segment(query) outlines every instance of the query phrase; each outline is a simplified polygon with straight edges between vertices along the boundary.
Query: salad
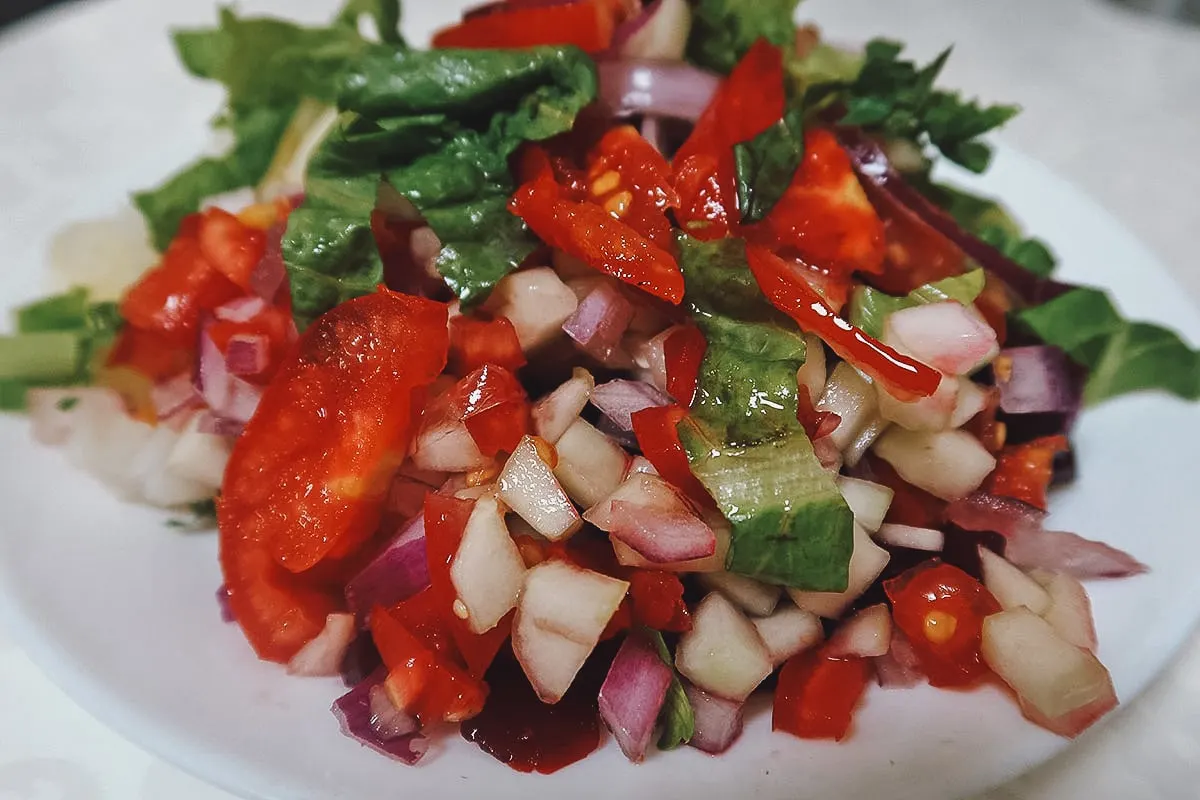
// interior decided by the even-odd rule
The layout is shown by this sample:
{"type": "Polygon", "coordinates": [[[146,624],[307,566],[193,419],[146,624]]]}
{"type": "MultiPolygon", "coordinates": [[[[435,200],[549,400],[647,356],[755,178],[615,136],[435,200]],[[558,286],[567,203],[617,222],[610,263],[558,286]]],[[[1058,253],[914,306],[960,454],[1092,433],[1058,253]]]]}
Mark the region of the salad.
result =
{"type": "Polygon", "coordinates": [[[233,144],[133,198],[162,257],[116,301],[98,300],[83,286],[16,310],[16,335],[0,338],[0,405],[29,412],[35,435],[130,500],[192,513],[175,525],[219,528],[222,610],[258,655],[297,676],[342,676],[349,690],[332,708],[347,736],[410,765],[452,729],[513,769],[552,773],[596,751],[606,727],[630,761],[686,744],[717,755],[736,742],[750,696],[771,693],[773,729],[803,739],[845,740],[871,686],[971,688],[1000,679],[1031,723],[1073,738],[1118,705],[1081,580],[1128,577],[1147,570],[1132,554],[1045,525],[1050,490],[1076,478],[1072,428],[1082,408],[1131,391],[1158,390],[1200,399],[1200,355],[1167,328],[1123,319],[1103,290],[1056,281],[1054,254],[995,202],[940,181],[944,163],[983,173],[992,155],[983,137],[1018,113],[1014,106],[980,104],[936,85],[949,50],[925,66],[906,59],[901,44],[877,38],[858,51],[835,48],[795,19],[797,0],[507,0],[472,9],[419,50],[401,37],[395,0],[350,0],[325,28],[222,12],[216,28],[175,31],[175,48],[190,74],[225,85],[228,99],[216,122],[233,144]]]}

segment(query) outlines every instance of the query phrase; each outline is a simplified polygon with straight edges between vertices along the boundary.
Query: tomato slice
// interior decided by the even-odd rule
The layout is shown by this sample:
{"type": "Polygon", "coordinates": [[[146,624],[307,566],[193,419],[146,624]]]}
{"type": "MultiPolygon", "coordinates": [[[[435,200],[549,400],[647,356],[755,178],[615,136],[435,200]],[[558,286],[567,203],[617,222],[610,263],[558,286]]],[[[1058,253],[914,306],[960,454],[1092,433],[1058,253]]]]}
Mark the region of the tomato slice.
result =
{"type": "Polygon", "coordinates": [[[593,149],[588,158],[588,190],[592,201],[619,216],[620,220],[668,253],[674,252],[674,233],[667,215],[668,209],[678,206],[678,195],[674,188],[671,166],[658,150],[632,126],[618,126],[608,131],[593,149]]]}
{"type": "Polygon", "coordinates": [[[1005,447],[998,455],[996,467],[985,483],[984,490],[994,494],[1018,499],[1044,510],[1047,508],[1047,491],[1053,476],[1053,463],[1055,454],[1069,449],[1069,443],[1063,435],[1038,438],[1022,444],[1005,447]]]}
{"type": "Polygon", "coordinates": [[[519,217],[547,244],[572,256],[605,273],[676,305],[682,300],[684,288],[683,276],[674,257],[667,251],[623,221],[622,216],[627,209],[611,202],[608,209],[594,203],[570,199],[556,181],[552,170],[543,165],[539,175],[519,188],[510,202],[510,210],[519,217]]]}
{"type": "Polygon", "coordinates": [[[489,456],[512,451],[529,429],[529,403],[523,387],[513,374],[504,368],[488,363],[463,377],[424,411],[427,426],[446,420],[462,421],[482,453],[489,456]]]}
{"type": "Polygon", "coordinates": [[[694,399],[700,368],[707,350],[707,342],[702,332],[696,326],[689,325],[678,328],[667,337],[663,344],[666,373],[667,392],[682,405],[690,407],[694,399]]]}
{"type": "Polygon", "coordinates": [[[579,0],[572,2],[526,6],[499,6],[474,15],[469,15],[458,24],[440,31],[434,35],[433,46],[439,48],[521,48],[541,45],[566,44],[574,45],[591,54],[600,53],[610,47],[617,22],[613,4],[596,0],[579,0]]]}
{"type": "Polygon", "coordinates": [[[629,599],[631,600],[633,621],[657,631],[686,632],[692,628],[692,620],[683,598],[685,588],[677,574],[655,570],[635,570],[630,577],[629,599]]]}
{"type": "Polygon", "coordinates": [[[783,60],[781,50],[763,38],[755,43],[720,86],[685,142],[674,156],[675,181],[680,207],[675,214],[680,226],[693,237],[708,240],[724,237],[739,230],[736,188],[736,176],[733,149],[735,145],[752,139],[782,117],[785,102],[783,60]]]}
{"type": "Polygon", "coordinates": [[[450,361],[452,369],[458,374],[466,374],[487,364],[491,364],[514,372],[527,363],[514,328],[510,320],[502,316],[489,320],[480,319],[469,316],[460,316],[450,319],[450,361]]]}
{"type": "Polygon", "coordinates": [[[803,330],[819,335],[837,354],[885,385],[897,397],[927,397],[935,392],[942,379],[941,373],[922,363],[900,353],[837,316],[803,277],[798,275],[788,263],[766,248],[750,244],[747,248],[747,260],[758,284],[772,305],[794,319],[803,330]]]}
{"type": "Polygon", "coordinates": [[[643,453],[664,480],[668,481],[696,503],[706,508],[714,507],[713,500],[702,484],[691,471],[689,461],[678,434],[677,425],[688,413],[678,405],[646,408],[631,415],[633,432],[643,453]]]}
{"type": "Polygon", "coordinates": [[[983,619],[1002,610],[994,596],[978,581],[959,568],[931,559],[883,583],[892,607],[894,622],[911,642],[912,647],[932,685],[941,687],[970,685],[989,671],[979,654],[983,619]]]}
{"type": "Polygon", "coordinates": [[[774,699],[772,722],[773,730],[783,731],[804,739],[828,739],[841,741],[850,733],[854,713],[864,694],[871,675],[871,666],[867,659],[854,657],[842,659],[831,658],[820,651],[811,650],[790,658],[781,670],[774,699]]]}
{"type": "Polygon", "coordinates": [[[285,660],[320,631],[331,604],[328,596],[307,591],[302,573],[328,557],[347,557],[377,529],[393,473],[407,451],[412,415],[412,393],[433,381],[442,370],[447,355],[446,308],[440,303],[384,291],[339,305],[311,325],[263,395],[259,408],[237,441],[226,470],[219,507],[220,558],[234,613],[258,655],[268,660],[285,660]]]}
{"type": "Polygon", "coordinates": [[[801,164],[785,194],[762,222],[743,229],[747,238],[756,243],[796,252],[804,261],[839,275],[847,276],[856,271],[875,273],[882,271],[884,255],[884,227],[858,180],[848,156],[832,133],[824,128],[805,132],[805,151],[801,164]]]}

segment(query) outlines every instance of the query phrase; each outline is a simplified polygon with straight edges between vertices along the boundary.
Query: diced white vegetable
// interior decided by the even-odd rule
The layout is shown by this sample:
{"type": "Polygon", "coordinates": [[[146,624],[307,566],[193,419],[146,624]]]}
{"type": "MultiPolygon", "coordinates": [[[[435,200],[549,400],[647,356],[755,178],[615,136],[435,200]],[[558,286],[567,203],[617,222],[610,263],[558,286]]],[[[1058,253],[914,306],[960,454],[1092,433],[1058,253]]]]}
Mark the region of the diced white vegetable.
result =
{"type": "Polygon", "coordinates": [[[124,414],[124,404],[119,394],[112,389],[97,387],[82,387],[65,389],[45,388],[27,390],[27,412],[32,424],[31,429],[34,440],[44,445],[55,446],[65,444],[81,418],[77,412],[90,406],[109,414],[124,414]]]}
{"type": "Polygon", "coordinates": [[[771,616],[752,619],[752,623],[766,646],[773,665],[778,666],[793,656],[821,643],[825,637],[821,621],[815,614],[797,607],[785,600],[771,616]]]}
{"type": "Polygon", "coordinates": [[[748,614],[758,617],[765,617],[773,612],[783,593],[782,587],[763,583],[748,577],[727,572],[714,572],[704,574],[699,577],[701,585],[712,591],[718,591],[748,614]]]}
{"type": "Polygon", "coordinates": [[[862,429],[876,415],[878,406],[874,388],[847,362],[840,362],[834,369],[819,400],[815,404],[816,410],[829,411],[838,414],[841,420],[838,426],[829,436],[838,450],[844,450],[851,444],[862,429]]]}
{"type": "Polygon", "coordinates": [[[986,617],[982,630],[981,653],[988,666],[1011,687],[1020,699],[1023,711],[1035,722],[1061,735],[1073,738],[1118,704],[1117,698],[1108,672],[1094,655],[1060,637],[1049,623],[1026,608],[1017,608],[986,617]]]}
{"type": "Polygon", "coordinates": [[[334,613],[327,616],[326,624],[320,633],[297,652],[287,664],[288,674],[311,677],[335,676],[339,674],[347,649],[358,634],[358,627],[354,613],[334,613]]]}
{"type": "Polygon", "coordinates": [[[104,396],[97,396],[94,402],[83,398],[71,411],[75,416],[72,430],[65,444],[65,453],[70,463],[96,477],[124,499],[137,501],[142,498],[142,475],[135,470],[138,455],[149,442],[155,430],[152,426],[129,417],[121,406],[114,409],[104,396]]]}
{"type": "Polygon", "coordinates": [[[578,302],[574,293],[549,267],[539,267],[510,273],[496,285],[486,304],[490,311],[508,318],[513,325],[522,349],[528,352],[562,335],[562,325],[576,310],[578,302]]]}
{"type": "Polygon", "coordinates": [[[585,369],[575,368],[571,379],[563,383],[552,392],[538,401],[532,408],[531,415],[535,434],[552,444],[556,443],[572,424],[576,421],[588,402],[595,385],[594,377],[585,369]]]}
{"type": "Polygon", "coordinates": [[[631,474],[614,488],[609,495],[592,505],[584,514],[584,519],[604,531],[610,531],[612,526],[611,511],[613,501],[623,501],[642,506],[672,510],[685,505],[675,489],[668,483],[656,474],[639,472],[631,474]]]}
{"type": "Polygon", "coordinates": [[[227,437],[200,432],[198,428],[202,415],[194,414],[189,420],[173,447],[166,463],[166,468],[177,476],[203,484],[215,489],[221,486],[225,469],[232,449],[230,441],[227,437]]]}
{"type": "Polygon", "coordinates": [[[614,539],[612,542],[614,553],[619,564],[626,566],[683,573],[706,573],[723,571],[731,540],[731,534],[729,526],[709,521],[716,539],[716,547],[713,556],[676,563],[653,563],[625,544],[614,539]]]}
{"type": "Polygon", "coordinates": [[[411,460],[419,469],[446,472],[466,472],[482,468],[491,462],[491,458],[482,453],[463,422],[452,420],[428,427],[422,427],[413,441],[411,460]]]}
{"type": "Polygon", "coordinates": [[[1031,575],[1047,592],[1052,602],[1042,615],[1060,636],[1075,645],[1095,653],[1098,645],[1096,630],[1090,600],[1083,584],[1071,575],[1036,569],[1031,575]]]}
{"type": "Polygon", "coordinates": [[[197,481],[178,475],[166,467],[171,455],[180,438],[179,434],[166,425],[158,425],[129,466],[130,473],[135,483],[140,484],[140,499],[151,505],[166,508],[176,507],[205,500],[213,496],[215,487],[210,483],[197,481]]]}
{"type": "Polygon", "coordinates": [[[855,657],[873,658],[882,656],[888,653],[892,636],[892,620],[890,612],[886,604],[877,604],[861,610],[842,625],[831,638],[825,652],[834,658],[855,657]]]}
{"type": "Polygon", "coordinates": [[[955,375],[967,375],[990,361],[999,351],[996,333],[977,312],[955,301],[947,301],[902,309],[889,315],[885,323],[884,341],[911,355],[936,369],[955,375]]]}
{"type": "Polygon", "coordinates": [[[658,333],[649,339],[635,339],[629,342],[630,354],[638,368],[638,378],[651,384],[663,392],[667,392],[666,377],[665,342],[680,326],[673,326],[658,333]]]}
{"type": "Polygon", "coordinates": [[[797,371],[797,381],[798,387],[807,389],[814,405],[822,395],[827,379],[826,357],[822,340],[814,334],[805,334],[806,352],[805,361],[797,371]]]}
{"type": "Polygon", "coordinates": [[[890,523],[881,525],[874,538],[879,543],[892,546],[932,552],[937,552],[944,549],[945,541],[945,534],[940,530],[890,523]]]}
{"type": "Polygon", "coordinates": [[[585,508],[589,508],[613,492],[621,483],[627,470],[629,457],[623,448],[583,419],[577,418],[559,439],[556,445],[559,459],[554,473],[571,498],[585,508]]]}
{"type": "Polygon", "coordinates": [[[450,577],[458,598],[465,608],[468,627],[475,633],[483,633],[494,627],[516,604],[526,573],[524,561],[504,522],[504,515],[494,496],[486,495],[477,500],[468,521],[450,570],[450,577]]]}
{"type": "Polygon", "coordinates": [[[542,702],[555,703],[565,694],[628,590],[628,583],[556,560],[551,560],[535,566],[527,572],[514,620],[513,651],[542,702]]]}
{"type": "Polygon", "coordinates": [[[849,580],[847,589],[843,592],[813,592],[789,588],[787,592],[797,606],[820,616],[828,618],[839,618],[883,571],[890,559],[890,554],[876,544],[861,525],[854,524],[854,548],[849,567],[849,580]]]}
{"type": "Polygon", "coordinates": [[[627,473],[627,477],[637,474],[641,474],[658,475],[657,470],[650,461],[643,456],[634,456],[630,462],[627,473]]]}
{"type": "Polygon", "coordinates": [[[839,489],[854,515],[855,521],[870,533],[877,531],[882,524],[894,496],[894,491],[889,487],[868,481],[847,476],[837,476],[837,481],[839,489]]]}
{"type": "Polygon", "coordinates": [[[883,418],[909,430],[926,431],[940,431],[948,428],[958,400],[959,386],[958,378],[944,375],[934,395],[913,400],[903,401],[894,397],[881,385],[877,383],[876,388],[879,413],[883,418]]]}
{"type": "Polygon", "coordinates": [[[525,436],[506,462],[498,480],[500,499],[513,511],[526,521],[540,534],[553,541],[562,539],[576,532],[582,525],[582,519],[547,464],[540,457],[531,437],[525,436]]]}
{"type": "Polygon", "coordinates": [[[942,499],[952,501],[963,497],[978,488],[995,466],[995,460],[975,437],[963,431],[953,430],[931,433],[920,433],[893,426],[880,437],[874,448],[875,453],[890,464],[905,481],[942,499]]]}
{"type": "Polygon", "coordinates": [[[965,377],[959,377],[958,396],[954,412],[950,419],[950,427],[955,428],[961,427],[984,410],[987,406],[989,394],[986,388],[965,377]]]}
{"type": "Polygon", "coordinates": [[[1044,588],[1033,579],[1001,556],[980,545],[979,554],[983,581],[986,587],[995,597],[1003,609],[1008,610],[1025,607],[1039,615],[1043,615],[1051,606],[1051,597],[1044,588]]]}
{"type": "Polygon", "coordinates": [[[843,451],[844,462],[846,466],[853,467],[857,465],[863,456],[879,437],[892,423],[879,416],[875,416],[865,425],[843,451]]]}
{"type": "Polygon", "coordinates": [[[675,663],[679,672],[700,688],[729,700],[743,701],[772,672],[773,666],[768,650],[753,625],[732,603],[719,593],[714,592],[706,596],[693,612],[693,628],[681,636],[676,650],[675,663]]]}

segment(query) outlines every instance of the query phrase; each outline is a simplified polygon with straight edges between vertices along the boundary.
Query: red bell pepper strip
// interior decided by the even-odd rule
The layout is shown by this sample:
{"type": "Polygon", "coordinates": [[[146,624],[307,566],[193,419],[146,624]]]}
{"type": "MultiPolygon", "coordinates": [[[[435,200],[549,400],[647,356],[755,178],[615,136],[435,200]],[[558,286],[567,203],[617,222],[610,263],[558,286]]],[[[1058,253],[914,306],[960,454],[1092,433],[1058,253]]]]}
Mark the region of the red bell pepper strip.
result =
{"type": "Polygon", "coordinates": [[[510,371],[516,371],[527,363],[511,320],[501,316],[487,321],[469,316],[460,316],[450,319],[450,364],[455,373],[465,375],[487,364],[492,364],[510,371]]]}
{"type": "Polygon", "coordinates": [[[993,494],[1015,498],[1044,510],[1047,508],[1047,491],[1053,475],[1053,463],[1055,454],[1069,449],[1069,443],[1063,435],[1039,438],[1022,444],[1007,446],[998,454],[996,466],[984,485],[984,490],[993,494]]]}
{"type": "Polygon", "coordinates": [[[715,508],[714,501],[690,469],[689,460],[678,435],[677,424],[687,416],[686,410],[677,405],[646,408],[631,415],[633,432],[644,455],[652,464],[662,478],[679,489],[694,502],[705,508],[715,508]]]}
{"type": "Polygon", "coordinates": [[[595,0],[578,0],[574,2],[528,6],[497,6],[466,17],[458,24],[440,31],[433,36],[433,46],[437,48],[521,48],[542,45],[574,45],[591,54],[603,52],[610,47],[618,20],[612,3],[595,0]]]}
{"type": "Polygon", "coordinates": [[[781,50],[763,38],[755,43],[720,86],[706,109],[697,121],[692,133],[674,156],[675,186],[681,202],[675,215],[681,227],[692,236],[704,240],[721,238],[736,232],[739,226],[737,214],[736,176],[733,146],[752,139],[781,118],[785,104],[783,60],[781,50]]]}
{"type": "Polygon", "coordinates": [[[699,370],[707,350],[707,341],[699,329],[691,324],[678,328],[669,335],[663,343],[666,372],[667,392],[683,406],[690,407],[693,402],[697,386],[699,370]]]}
{"type": "Polygon", "coordinates": [[[588,158],[589,195],[592,201],[605,208],[621,212],[619,219],[668,253],[674,251],[674,233],[666,211],[679,205],[678,195],[673,186],[673,174],[669,164],[659,151],[632,126],[619,126],[608,131],[593,149],[588,158]]]}
{"type": "Polygon", "coordinates": [[[804,330],[820,336],[837,354],[887,387],[890,392],[898,397],[927,397],[935,392],[943,376],[936,370],[896,351],[837,316],[804,279],[783,259],[761,246],[749,245],[746,250],[748,263],[760,288],[774,306],[792,318],[804,330]]]}
{"type": "Polygon", "coordinates": [[[894,622],[909,640],[931,685],[941,687],[970,685],[989,671],[980,654],[981,635],[984,618],[1001,610],[999,603],[983,585],[959,568],[931,559],[883,583],[892,608],[894,622]]]}
{"type": "Polygon", "coordinates": [[[780,673],[773,703],[772,728],[806,739],[825,739],[841,741],[850,733],[854,713],[864,694],[871,675],[871,665],[867,659],[856,657],[841,659],[830,658],[821,651],[810,650],[788,659],[780,673]]]}
{"type": "Polygon", "coordinates": [[[621,220],[622,210],[615,206],[610,210],[590,202],[581,202],[568,198],[556,182],[552,170],[543,167],[538,177],[522,186],[510,200],[510,210],[523,219],[533,232],[549,245],[579,259],[599,270],[676,305],[681,302],[684,290],[683,276],[673,256],[621,220]]]}

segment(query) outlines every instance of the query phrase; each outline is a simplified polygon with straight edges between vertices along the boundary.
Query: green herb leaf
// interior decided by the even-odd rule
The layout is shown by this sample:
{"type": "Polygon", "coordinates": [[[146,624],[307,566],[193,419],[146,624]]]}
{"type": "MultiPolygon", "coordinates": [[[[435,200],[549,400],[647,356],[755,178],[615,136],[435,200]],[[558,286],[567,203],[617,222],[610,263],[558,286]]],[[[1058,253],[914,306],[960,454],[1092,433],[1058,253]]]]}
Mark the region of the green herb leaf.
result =
{"type": "Polygon", "coordinates": [[[370,228],[370,217],[381,189],[402,195],[418,209],[444,245],[436,265],[464,304],[481,301],[501,277],[514,269],[538,244],[520,220],[506,210],[514,187],[508,159],[523,142],[545,139],[571,129],[578,112],[596,97],[595,65],[583,52],[571,47],[545,47],[522,50],[446,50],[416,51],[377,44],[362,54],[344,77],[338,100],[341,118],[310,161],[305,203],[291,216],[283,244],[284,259],[290,275],[295,313],[301,323],[348,299],[371,292],[382,279],[382,267],[370,228]]]}
{"type": "Polygon", "coordinates": [[[822,467],[800,426],[789,435],[747,446],[729,445],[725,430],[694,413],[678,425],[678,431],[694,474],[702,482],[732,526],[732,544],[726,564],[727,570],[770,583],[811,591],[844,591],[848,585],[849,563],[853,548],[853,515],[837,487],[833,474],[822,467]]]}
{"type": "Polygon", "coordinates": [[[886,317],[898,310],[926,304],[954,300],[965,305],[972,304],[983,290],[986,277],[984,270],[977,269],[918,287],[905,297],[898,297],[887,294],[877,289],[863,285],[856,287],[851,297],[849,309],[849,321],[874,338],[882,338],[886,317]]]}
{"type": "Polygon", "coordinates": [[[734,150],[739,210],[743,223],[755,223],[765,218],[784,195],[801,164],[804,154],[804,113],[799,107],[788,110],[782,119],[749,141],[736,144],[734,150]]]}
{"type": "MultiPolygon", "coordinates": [[[[676,672],[668,689],[660,715],[661,732],[657,747],[663,750],[672,750],[690,741],[695,731],[695,715],[680,679],[676,672]]],[[[665,663],[675,672],[673,659],[660,632],[647,628],[643,628],[665,663]]]]}
{"type": "Polygon", "coordinates": [[[68,396],[62,398],[56,403],[56,407],[59,411],[68,412],[74,408],[79,402],[79,397],[68,396]]]}
{"type": "Polygon", "coordinates": [[[1189,400],[1200,400],[1200,352],[1192,349],[1173,331],[1156,325],[1128,321],[1121,317],[1106,293],[1098,289],[1084,287],[1073,290],[1040,306],[1020,311],[1015,318],[1046,343],[1060,347],[1090,371],[1083,394],[1086,404],[1095,404],[1116,396],[1141,390],[1160,389],[1189,400]]]}
{"type": "Polygon", "coordinates": [[[794,16],[800,0],[756,0],[749,2],[742,0],[700,0],[692,5],[692,25],[687,45],[687,58],[698,66],[724,74],[729,73],[741,58],[759,38],[764,38],[778,46],[790,49],[794,46],[796,34],[794,16]]]}

